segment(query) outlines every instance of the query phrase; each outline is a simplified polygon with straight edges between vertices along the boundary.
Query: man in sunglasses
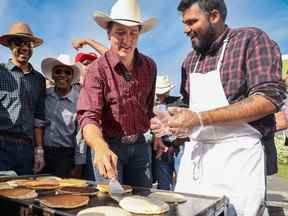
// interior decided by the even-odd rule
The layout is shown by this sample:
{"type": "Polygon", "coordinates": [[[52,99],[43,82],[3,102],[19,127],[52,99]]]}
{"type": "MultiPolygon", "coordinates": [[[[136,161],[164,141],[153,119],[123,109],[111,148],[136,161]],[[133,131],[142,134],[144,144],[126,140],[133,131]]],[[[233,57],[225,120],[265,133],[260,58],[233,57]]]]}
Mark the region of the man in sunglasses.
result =
{"type": "Polygon", "coordinates": [[[34,36],[29,26],[22,22],[16,22],[11,26],[9,34],[0,35],[0,44],[10,49],[11,53],[11,59],[5,64],[0,64],[0,154],[0,171],[13,170],[19,175],[32,174],[34,169],[34,173],[39,171],[44,167],[43,150],[43,129],[45,121],[44,109],[45,87],[45,80],[43,76],[35,70],[29,62],[34,48],[42,44],[43,40],[34,36]]]}
{"type": "Polygon", "coordinates": [[[82,171],[82,167],[86,160],[84,151],[80,151],[80,144],[81,140],[75,137],[79,130],[76,117],[76,105],[79,93],[79,89],[75,88],[72,88],[72,83],[79,83],[80,73],[80,65],[74,62],[72,58],[68,55],[63,54],[56,58],[47,58],[43,60],[41,66],[43,74],[49,79],[54,81],[55,86],[46,90],[45,111],[47,124],[45,129],[44,140],[45,159],[46,165],[42,172],[49,173],[62,177],[80,177],[82,171]]]}

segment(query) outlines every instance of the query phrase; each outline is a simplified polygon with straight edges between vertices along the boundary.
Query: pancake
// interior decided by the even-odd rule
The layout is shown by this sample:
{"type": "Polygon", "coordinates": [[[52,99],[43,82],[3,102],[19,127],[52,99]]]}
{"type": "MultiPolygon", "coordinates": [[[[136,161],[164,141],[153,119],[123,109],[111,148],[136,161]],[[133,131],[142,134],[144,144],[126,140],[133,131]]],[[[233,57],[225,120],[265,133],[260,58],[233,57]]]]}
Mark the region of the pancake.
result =
{"type": "Polygon", "coordinates": [[[16,180],[12,180],[5,182],[14,187],[20,186],[24,186],[24,183],[27,182],[31,181],[31,179],[14,179],[16,180]]]}
{"type": "Polygon", "coordinates": [[[31,180],[29,181],[23,182],[23,185],[28,188],[35,189],[39,189],[37,190],[44,189],[55,189],[59,187],[59,185],[58,181],[54,180],[31,180]]]}
{"type": "Polygon", "coordinates": [[[39,199],[40,203],[48,207],[53,208],[59,208],[70,209],[80,207],[88,204],[89,200],[89,198],[88,196],[84,196],[67,194],[63,194],[59,195],[54,195],[44,196],[39,199]]]}
{"type": "Polygon", "coordinates": [[[72,178],[66,178],[68,179],[63,179],[59,181],[60,185],[60,187],[66,187],[70,186],[79,187],[87,187],[88,184],[87,183],[85,180],[78,179],[72,178]]]}
{"type": "Polygon", "coordinates": [[[127,196],[120,200],[119,204],[121,208],[132,213],[139,214],[161,214],[166,212],[169,211],[169,205],[162,201],[157,199],[144,197],[145,196],[132,195],[134,196],[127,196]]]}
{"type": "Polygon", "coordinates": [[[94,207],[85,209],[81,211],[76,215],[78,216],[132,216],[132,214],[118,207],[106,206],[97,206],[99,207],[94,207]]]}
{"type": "Polygon", "coordinates": [[[39,181],[44,180],[51,180],[58,181],[58,182],[62,180],[62,178],[55,176],[40,176],[42,177],[37,177],[36,180],[41,180],[39,181]]]}
{"type": "Polygon", "coordinates": [[[177,193],[171,192],[164,192],[161,191],[152,193],[148,196],[149,198],[153,198],[161,200],[168,203],[182,203],[187,201],[187,199],[182,195],[177,193]]]}
{"type": "Polygon", "coordinates": [[[60,189],[59,188],[59,192],[68,194],[81,195],[96,195],[98,191],[96,188],[88,187],[78,187],[71,186],[67,187],[64,187],[60,189]]]}
{"type": "MultiPolygon", "coordinates": [[[[106,193],[110,192],[109,191],[109,185],[107,184],[97,184],[97,187],[96,188],[100,191],[106,193]]],[[[133,191],[133,188],[131,186],[127,185],[122,185],[123,189],[124,189],[124,193],[128,193],[133,191]]]]}
{"type": "Polygon", "coordinates": [[[24,188],[16,188],[12,189],[4,189],[0,190],[0,195],[6,197],[14,199],[30,199],[35,198],[37,197],[37,193],[33,190],[24,188]]]}
{"type": "Polygon", "coordinates": [[[18,186],[16,185],[12,185],[6,182],[1,182],[0,185],[0,190],[3,189],[12,189],[18,186]]]}

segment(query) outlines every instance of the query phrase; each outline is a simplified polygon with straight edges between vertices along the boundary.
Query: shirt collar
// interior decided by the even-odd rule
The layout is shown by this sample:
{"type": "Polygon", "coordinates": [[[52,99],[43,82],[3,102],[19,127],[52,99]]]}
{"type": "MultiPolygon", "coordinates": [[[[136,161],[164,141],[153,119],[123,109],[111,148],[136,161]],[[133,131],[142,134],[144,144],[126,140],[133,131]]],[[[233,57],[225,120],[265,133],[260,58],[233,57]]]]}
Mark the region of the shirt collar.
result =
{"type": "Polygon", "coordinates": [[[55,87],[48,88],[46,92],[47,96],[51,96],[60,100],[61,99],[66,99],[72,102],[72,103],[76,103],[78,98],[78,90],[74,87],[72,86],[70,91],[69,91],[67,95],[63,96],[59,96],[55,91],[55,87]]]}
{"type": "MultiPolygon", "coordinates": [[[[21,70],[21,71],[23,70],[16,65],[12,63],[11,59],[9,59],[8,64],[7,62],[6,66],[9,71],[12,71],[14,69],[21,70]]],[[[30,70],[30,73],[34,73],[35,70],[34,70],[33,66],[29,63],[28,62],[28,66],[30,70]]]]}
{"type": "MultiPolygon", "coordinates": [[[[110,63],[113,68],[115,68],[117,65],[122,64],[116,52],[111,49],[110,48],[107,52],[107,56],[110,63]]],[[[136,65],[140,65],[142,62],[140,55],[140,54],[137,48],[135,50],[135,55],[134,60],[136,64],[136,65]]]]}

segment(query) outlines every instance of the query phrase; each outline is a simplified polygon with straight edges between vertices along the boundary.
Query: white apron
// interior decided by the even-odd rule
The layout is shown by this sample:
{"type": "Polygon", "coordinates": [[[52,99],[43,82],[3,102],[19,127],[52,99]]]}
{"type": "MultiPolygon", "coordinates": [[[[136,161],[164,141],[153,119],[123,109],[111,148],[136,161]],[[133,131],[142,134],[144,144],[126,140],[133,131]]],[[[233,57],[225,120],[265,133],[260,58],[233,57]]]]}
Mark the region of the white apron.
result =
{"type": "MultiPolygon", "coordinates": [[[[181,160],[175,191],[180,192],[216,196],[226,195],[239,216],[255,216],[260,206],[264,199],[265,190],[264,163],[264,153],[260,139],[261,135],[256,129],[245,123],[237,124],[220,124],[201,127],[192,133],[190,137],[190,141],[185,144],[184,154],[181,160]]],[[[228,40],[226,39],[223,46],[216,70],[211,71],[205,74],[199,73],[195,73],[199,62],[198,60],[193,72],[190,75],[190,110],[197,112],[201,112],[229,105],[221,82],[220,73],[220,69],[228,40]]],[[[233,215],[233,208],[228,211],[228,215],[233,215]]]]}

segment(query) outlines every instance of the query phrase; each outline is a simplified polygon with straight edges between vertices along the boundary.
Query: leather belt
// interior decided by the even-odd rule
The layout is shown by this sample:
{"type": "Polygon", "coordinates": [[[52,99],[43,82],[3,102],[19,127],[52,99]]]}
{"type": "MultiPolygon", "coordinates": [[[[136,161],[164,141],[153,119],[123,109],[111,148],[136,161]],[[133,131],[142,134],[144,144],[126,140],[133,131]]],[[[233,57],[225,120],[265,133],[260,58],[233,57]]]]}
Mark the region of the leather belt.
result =
{"type": "Polygon", "coordinates": [[[32,144],[32,140],[30,138],[26,137],[18,136],[20,135],[6,133],[4,134],[5,133],[0,133],[0,140],[6,141],[10,141],[20,144],[32,144]]]}
{"type": "Polygon", "coordinates": [[[120,141],[121,143],[126,144],[133,144],[137,141],[141,134],[133,134],[135,135],[131,135],[119,137],[112,137],[110,136],[106,138],[110,139],[115,139],[120,141]]]}

